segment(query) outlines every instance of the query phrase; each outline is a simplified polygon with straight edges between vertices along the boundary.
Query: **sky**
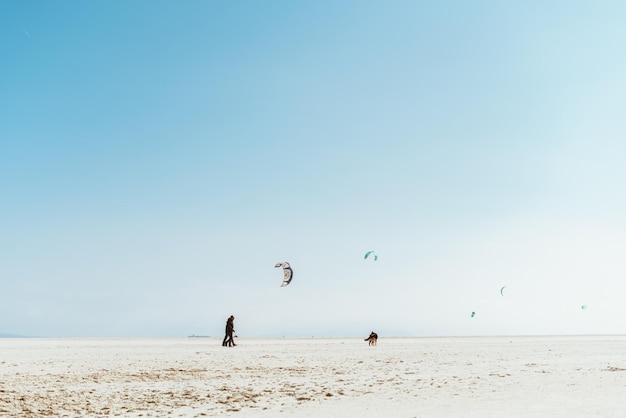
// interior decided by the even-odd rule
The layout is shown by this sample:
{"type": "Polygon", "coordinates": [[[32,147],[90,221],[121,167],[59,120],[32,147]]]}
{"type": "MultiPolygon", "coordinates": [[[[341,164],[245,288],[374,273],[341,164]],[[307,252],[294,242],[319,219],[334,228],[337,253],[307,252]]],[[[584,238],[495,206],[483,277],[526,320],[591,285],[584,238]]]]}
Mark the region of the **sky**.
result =
{"type": "Polygon", "coordinates": [[[10,0],[0,2],[0,332],[43,337],[149,337],[222,336],[227,316],[234,315],[238,337],[317,336],[403,336],[599,334],[626,333],[626,164],[626,53],[626,2],[555,1],[551,2],[348,0],[197,1],[117,0],[103,2],[10,0]],[[281,288],[282,271],[273,266],[286,260],[294,267],[291,285],[281,288]],[[377,261],[363,258],[370,249],[378,252],[377,261]]]}

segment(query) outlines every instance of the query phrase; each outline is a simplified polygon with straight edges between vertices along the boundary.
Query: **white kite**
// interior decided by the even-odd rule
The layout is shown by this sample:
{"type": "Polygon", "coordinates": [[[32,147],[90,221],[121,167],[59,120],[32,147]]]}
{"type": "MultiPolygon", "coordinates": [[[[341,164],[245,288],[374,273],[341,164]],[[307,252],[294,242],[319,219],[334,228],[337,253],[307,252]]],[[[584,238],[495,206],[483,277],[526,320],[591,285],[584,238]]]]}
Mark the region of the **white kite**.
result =
{"type": "Polygon", "coordinates": [[[280,262],[275,265],[275,268],[282,267],[284,275],[283,280],[281,287],[284,287],[288,285],[291,281],[293,277],[293,271],[289,263],[287,262],[280,262]]]}

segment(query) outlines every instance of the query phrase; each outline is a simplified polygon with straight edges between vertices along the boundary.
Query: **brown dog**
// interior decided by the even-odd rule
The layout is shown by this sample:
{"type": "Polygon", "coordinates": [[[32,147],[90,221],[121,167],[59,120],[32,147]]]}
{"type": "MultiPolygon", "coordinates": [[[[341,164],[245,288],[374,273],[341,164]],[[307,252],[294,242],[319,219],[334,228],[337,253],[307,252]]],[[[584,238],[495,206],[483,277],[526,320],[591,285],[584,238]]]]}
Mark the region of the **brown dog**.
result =
{"type": "Polygon", "coordinates": [[[372,346],[376,346],[377,344],[378,335],[374,332],[372,331],[368,338],[364,339],[364,341],[368,341],[369,345],[372,346]]]}

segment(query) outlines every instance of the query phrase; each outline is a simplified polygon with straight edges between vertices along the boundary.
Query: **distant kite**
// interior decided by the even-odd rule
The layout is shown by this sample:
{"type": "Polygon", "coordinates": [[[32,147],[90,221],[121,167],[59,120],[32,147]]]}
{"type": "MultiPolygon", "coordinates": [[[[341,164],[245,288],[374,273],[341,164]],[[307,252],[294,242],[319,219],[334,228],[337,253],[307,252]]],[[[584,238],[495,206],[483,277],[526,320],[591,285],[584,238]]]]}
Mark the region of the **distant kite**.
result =
{"type": "Polygon", "coordinates": [[[367,258],[371,255],[373,255],[374,259],[374,261],[378,260],[378,256],[376,252],[377,251],[369,251],[365,254],[364,259],[369,259],[367,258]]]}
{"type": "Polygon", "coordinates": [[[504,293],[503,292],[506,287],[507,286],[503,286],[500,290],[501,295],[504,296],[504,293]]]}
{"type": "Polygon", "coordinates": [[[585,310],[589,307],[586,305],[582,305],[581,308],[583,310],[585,310]]]}
{"type": "Polygon", "coordinates": [[[275,268],[282,267],[283,269],[284,276],[283,281],[281,287],[284,287],[288,285],[291,281],[293,277],[293,272],[288,262],[284,262],[280,263],[276,263],[275,268]]]}
{"type": "Polygon", "coordinates": [[[473,318],[475,316],[475,312],[473,311],[472,310],[471,317],[473,318]]]}

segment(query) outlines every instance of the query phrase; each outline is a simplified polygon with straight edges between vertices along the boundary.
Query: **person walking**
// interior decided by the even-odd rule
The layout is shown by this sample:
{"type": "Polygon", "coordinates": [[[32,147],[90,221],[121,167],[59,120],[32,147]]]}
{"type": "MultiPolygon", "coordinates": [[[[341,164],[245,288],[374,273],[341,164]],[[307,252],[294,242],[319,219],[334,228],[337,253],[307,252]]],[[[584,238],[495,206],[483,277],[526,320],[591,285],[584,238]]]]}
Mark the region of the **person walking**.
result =
{"type": "Polygon", "coordinates": [[[234,320],[235,318],[232,314],[227,320],[225,330],[225,336],[223,341],[222,346],[226,346],[231,347],[236,345],[234,342],[233,335],[235,331],[234,328],[234,320]]]}

